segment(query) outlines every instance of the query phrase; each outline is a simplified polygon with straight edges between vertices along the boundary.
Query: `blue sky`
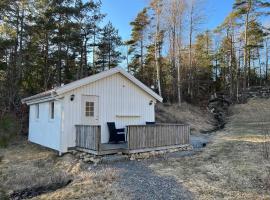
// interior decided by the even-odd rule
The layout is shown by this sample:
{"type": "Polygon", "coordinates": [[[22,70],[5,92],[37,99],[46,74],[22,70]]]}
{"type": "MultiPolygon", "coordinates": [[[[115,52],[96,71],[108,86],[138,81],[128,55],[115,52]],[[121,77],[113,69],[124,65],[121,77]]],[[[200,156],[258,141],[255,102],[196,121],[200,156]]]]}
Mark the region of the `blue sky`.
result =
{"type": "MultiPolygon", "coordinates": [[[[102,8],[102,12],[107,14],[106,18],[103,22],[111,21],[116,28],[118,29],[121,36],[125,40],[129,38],[131,32],[131,28],[129,24],[144,7],[148,5],[149,0],[102,0],[103,3],[102,8]]],[[[234,0],[205,0],[204,7],[205,7],[206,19],[204,25],[203,24],[204,29],[212,29],[219,25],[230,12],[231,11],[234,0]]]]}

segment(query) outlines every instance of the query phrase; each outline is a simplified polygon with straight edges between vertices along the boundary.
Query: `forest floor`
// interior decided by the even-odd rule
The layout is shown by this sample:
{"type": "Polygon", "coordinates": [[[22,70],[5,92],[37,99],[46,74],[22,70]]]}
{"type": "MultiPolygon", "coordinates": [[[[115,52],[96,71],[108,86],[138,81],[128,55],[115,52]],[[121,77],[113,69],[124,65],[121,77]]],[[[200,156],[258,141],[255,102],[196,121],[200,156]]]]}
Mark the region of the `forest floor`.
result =
{"type": "Polygon", "coordinates": [[[193,142],[197,143],[202,140],[210,141],[206,147],[192,152],[177,152],[168,154],[161,157],[142,160],[125,161],[94,165],[86,164],[80,161],[70,154],[60,157],[54,152],[28,142],[20,138],[4,149],[0,149],[0,199],[8,198],[12,194],[13,199],[22,199],[23,195],[27,195],[31,190],[40,192],[33,195],[33,199],[157,199],[270,199],[270,158],[266,159],[269,149],[265,148],[266,141],[270,147],[270,137],[267,131],[270,127],[269,121],[270,117],[270,100],[259,99],[250,101],[246,104],[232,106],[225,129],[211,134],[195,134],[193,142]],[[43,194],[42,190],[48,190],[43,194]]]}

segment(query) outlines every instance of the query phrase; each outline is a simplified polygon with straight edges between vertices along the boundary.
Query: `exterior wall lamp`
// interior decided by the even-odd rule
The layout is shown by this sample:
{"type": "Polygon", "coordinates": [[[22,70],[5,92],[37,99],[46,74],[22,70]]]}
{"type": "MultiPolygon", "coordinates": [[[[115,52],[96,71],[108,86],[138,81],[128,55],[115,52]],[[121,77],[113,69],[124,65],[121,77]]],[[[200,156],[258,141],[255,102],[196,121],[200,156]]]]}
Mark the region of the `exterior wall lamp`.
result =
{"type": "Polygon", "coordinates": [[[73,101],[75,99],[75,95],[73,93],[70,97],[70,101],[73,101]]]}

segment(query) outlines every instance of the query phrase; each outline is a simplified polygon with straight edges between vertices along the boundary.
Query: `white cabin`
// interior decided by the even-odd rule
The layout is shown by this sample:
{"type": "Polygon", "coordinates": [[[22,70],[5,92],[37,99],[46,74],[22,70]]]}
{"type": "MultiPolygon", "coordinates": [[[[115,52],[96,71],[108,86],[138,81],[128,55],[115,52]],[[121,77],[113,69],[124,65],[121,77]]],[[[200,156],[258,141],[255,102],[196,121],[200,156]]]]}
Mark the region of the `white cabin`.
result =
{"type": "Polygon", "coordinates": [[[75,130],[75,125],[99,125],[101,129],[101,143],[108,143],[109,137],[107,122],[115,122],[117,128],[123,128],[129,125],[143,125],[147,122],[155,122],[155,103],[162,100],[162,98],[134,77],[121,68],[118,67],[71,83],[30,97],[23,99],[22,102],[30,106],[29,123],[29,140],[34,143],[59,151],[61,153],[67,152],[69,148],[76,146],[75,141],[76,137],[75,130]]]}

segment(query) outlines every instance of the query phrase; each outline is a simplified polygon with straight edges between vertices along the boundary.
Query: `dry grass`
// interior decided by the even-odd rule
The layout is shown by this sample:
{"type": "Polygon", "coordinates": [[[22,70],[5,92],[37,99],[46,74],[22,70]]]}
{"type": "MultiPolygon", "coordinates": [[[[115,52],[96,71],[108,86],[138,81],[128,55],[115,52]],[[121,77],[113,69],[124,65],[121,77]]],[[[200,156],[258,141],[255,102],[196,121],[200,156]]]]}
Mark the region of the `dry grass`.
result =
{"type": "MultiPolygon", "coordinates": [[[[173,176],[189,190],[194,193],[196,199],[270,199],[270,160],[263,157],[263,151],[262,144],[270,138],[264,136],[265,130],[270,129],[270,123],[266,120],[270,120],[270,100],[253,100],[244,105],[235,105],[231,110],[231,115],[225,130],[221,131],[214,136],[213,140],[204,151],[198,153],[191,157],[177,158],[170,158],[166,161],[154,162],[150,167],[157,173],[163,176],[173,176]]],[[[32,199],[53,199],[57,200],[82,199],[127,199],[125,195],[122,191],[117,190],[116,180],[121,172],[116,169],[108,168],[101,170],[88,170],[86,166],[70,155],[67,155],[60,158],[56,156],[56,153],[29,143],[24,140],[13,144],[6,149],[1,149],[0,156],[0,199],[4,199],[1,194],[30,187],[47,185],[53,182],[61,182],[71,178],[73,181],[67,186],[52,192],[38,196],[32,199]]],[[[200,120],[202,124],[208,124],[207,119],[203,119],[204,114],[198,111],[199,118],[195,115],[196,111],[190,111],[191,108],[177,108],[183,110],[178,114],[174,114],[178,119],[189,120],[194,124],[195,129],[209,128],[210,125],[196,125],[200,120]],[[195,123],[191,120],[198,121],[195,123]]],[[[176,108],[164,108],[167,113],[174,113],[176,108]]]]}
{"type": "Polygon", "coordinates": [[[3,188],[8,191],[21,190],[27,187],[32,188],[30,187],[41,186],[47,184],[54,181],[62,181],[59,180],[68,176],[61,170],[59,170],[55,167],[56,161],[57,163],[55,154],[51,151],[47,151],[43,149],[39,149],[36,145],[29,145],[25,142],[21,143],[15,143],[10,146],[6,149],[2,149],[1,154],[3,158],[0,167],[1,170],[0,183],[3,188]]]}
{"type": "Polygon", "coordinates": [[[81,172],[77,174],[76,179],[72,183],[72,184],[64,188],[51,193],[44,194],[32,199],[39,199],[46,200],[48,199],[53,200],[57,200],[64,199],[62,200],[71,199],[123,199],[121,195],[112,185],[118,174],[114,169],[107,169],[97,172],[99,173],[87,172],[81,172]]]}
{"type": "Polygon", "coordinates": [[[264,159],[262,145],[265,141],[264,130],[270,128],[265,120],[269,120],[270,110],[270,100],[252,100],[244,105],[236,105],[231,109],[232,115],[224,131],[217,133],[212,142],[204,151],[193,156],[179,159],[170,159],[165,163],[154,164],[150,167],[162,175],[168,175],[174,177],[195,194],[198,199],[270,199],[270,160],[264,159]],[[254,125],[247,126],[246,123],[247,122],[254,125]],[[263,125],[258,125],[264,121],[263,125]]]}
{"type": "Polygon", "coordinates": [[[22,190],[23,189],[48,185],[54,183],[58,183],[65,182],[71,179],[73,180],[69,185],[55,191],[38,196],[32,199],[66,199],[64,200],[73,199],[122,199],[122,193],[116,190],[113,184],[118,176],[118,172],[113,169],[99,170],[96,172],[89,170],[81,163],[72,156],[68,154],[62,157],[58,157],[56,153],[36,145],[28,143],[27,141],[23,140],[13,144],[6,149],[2,149],[0,153],[0,157],[2,157],[2,161],[0,163],[0,192],[2,195],[0,193],[0,199],[3,199],[3,193],[8,194],[14,191],[22,190]]]}
{"type": "Polygon", "coordinates": [[[189,124],[191,127],[192,134],[197,134],[203,131],[208,131],[214,129],[213,125],[214,123],[213,118],[211,114],[205,110],[203,110],[198,107],[185,103],[184,102],[181,106],[175,105],[171,105],[157,104],[156,109],[156,118],[157,122],[166,123],[178,123],[189,124]]]}

